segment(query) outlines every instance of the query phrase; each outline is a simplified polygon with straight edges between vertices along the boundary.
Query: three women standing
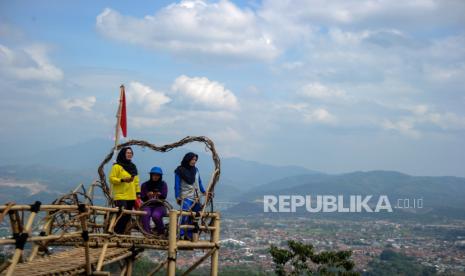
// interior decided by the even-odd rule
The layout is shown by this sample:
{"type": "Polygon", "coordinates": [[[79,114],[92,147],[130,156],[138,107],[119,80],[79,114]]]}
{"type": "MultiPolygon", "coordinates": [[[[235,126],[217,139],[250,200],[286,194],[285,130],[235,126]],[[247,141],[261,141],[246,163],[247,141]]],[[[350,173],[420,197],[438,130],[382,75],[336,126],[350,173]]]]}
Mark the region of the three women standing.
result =
{"type": "MultiPolygon", "coordinates": [[[[132,162],[133,152],[129,146],[121,149],[117,157],[117,161],[112,167],[109,178],[111,184],[113,197],[116,206],[129,210],[134,209],[135,201],[139,196],[145,202],[155,198],[164,200],[167,196],[167,184],[162,180],[163,173],[160,167],[153,167],[150,172],[150,179],[142,184],[142,193],[139,184],[139,178],[137,168],[132,162]]],[[[175,196],[177,203],[181,205],[182,210],[187,211],[201,211],[200,196],[206,195],[198,169],[195,165],[198,159],[198,155],[192,152],[188,152],[183,158],[180,165],[175,169],[175,196]]],[[[145,207],[142,209],[148,213],[142,217],[142,223],[145,231],[151,233],[150,218],[154,221],[156,228],[158,234],[163,234],[164,230],[163,217],[166,216],[166,208],[161,203],[145,207]]],[[[127,225],[131,217],[130,215],[123,215],[118,221],[115,227],[115,233],[120,234],[124,234],[127,225]]],[[[180,229],[181,238],[192,239],[192,230],[180,229]]],[[[182,216],[181,220],[181,224],[192,224],[192,219],[188,216],[182,216]]]]}

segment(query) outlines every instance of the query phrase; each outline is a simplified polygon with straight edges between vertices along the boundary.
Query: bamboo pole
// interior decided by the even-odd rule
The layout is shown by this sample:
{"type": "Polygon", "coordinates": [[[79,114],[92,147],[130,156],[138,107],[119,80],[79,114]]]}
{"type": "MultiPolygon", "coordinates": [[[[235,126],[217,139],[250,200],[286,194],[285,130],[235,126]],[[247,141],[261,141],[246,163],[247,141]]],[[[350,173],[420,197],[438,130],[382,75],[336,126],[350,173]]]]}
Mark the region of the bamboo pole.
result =
{"type": "MultiPolygon", "coordinates": [[[[72,232],[72,233],[60,235],[39,236],[34,237],[30,237],[26,240],[29,242],[37,242],[44,241],[57,240],[69,238],[73,238],[80,237],[82,233],[78,232],[72,232]]],[[[0,245],[13,244],[15,244],[15,239],[0,239],[0,245]]],[[[90,234],[91,237],[98,234],[90,234]]],[[[100,234],[98,235],[102,235],[104,234],[100,234]]]]}
{"type": "MultiPolygon", "coordinates": [[[[7,276],[12,276],[16,267],[17,264],[22,254],[23,250],[24,249],[16,248],[13,256],[11,261],[11,265],[8,267],[7,276]]],[[[25,227],[23,233],[29,233],[31,229],[33,221],[37,213],[35,212],[31,212],[28,219],[25,227]]]]}
{"type": "Polygon", "coordinates": [[[22,230],[21,224],[21,220],[17,210],[13,210],[9,212],[10,222],[10,226],[12,230],[13,235],[18,235],[22,230]]]}
{"type": "MultiPolygon", "coordinates": [[[[207,189],[207,196],[208,194],[208,193],[212,193],[214,188],[212,185],[214,181],[214,180],[217,176],[218,172],[219,174],[219,169],[216,169],[212,175],[208,184],[207,189]]],[[[206,208],[208,204],[208,200],[209,201],[213,198],[207,197],[205,201],[202,209],[202,213],[205,213],[206,208]]]]}
{"type": "Polygon", "coordinates": [[[125,262],[125,264],[122,269],[120,275],[121,276],[125,276],[128,268],[127,264],[125,262]]]}
{"type": "Polygon", "coordinates": [[[167,275],[170,276],[175,276],[176,264],[176,253],[177,247],[176,243],[177,229],[177,212],[174,210],[170,210],[169,213],[169,233],[168,264],[167,275]]]}
{"type": "Polygon", "coordinates": [[[216,249],[213,253],[211,257],[211,276],[217,276],[218,274],[218,268],[219,250],[220,230],[220,218],[218,215],[218,217],[214,219],[213,226],[214,224],[215,229],[212,233],[211,237],[211,241],[216,244],[216,249]]]}
{"type": "MultiPolygon", "coordinates": [[[[208,231],[211,230],[215,230],[215,227],[213,226],[200,226],[198,227],[200,230],[204,230],[208,231]]],[[[180,225],[180,229],[192,229],[197,228],[193,225],[180,225]]]]}
{"type": "Polygon", "coordinates": [[[105,257],[106,252],[108,248],[109,243],[107,239],[104,244],[102,250],[100,254],[96,268],[96,271],[101,271],[105,257]]]}
{"type": "MultiPolygon", "coordinates": [[[[94,206],[89,206],[89,208],[96,210],[112,212],[114,213],[120,211],[119,208],[110,207],[94,206]]],[[[146,215],[148,214],[144,211],[130,210],[123,209],[122,212],[126,214],[139,215],[146,215]]]]}
{"type": "MultiPolygon", "coordinates": [[[[41,229],[45,234],[49,233],[51,225],[52,225],[53,221],[53,217],[49,217],[46,222],[41,228],[41,229]]],[[[33,260],[36,256],[39,250],[40,245],[36,243],[34,243],[34,245],[28,260],[29,262],[33,260]]],[[[30,240],[29,238],[28,240],[30,240]]]]}
{"type": "MultiPolygon", "coordinates": [[[[89,240],[90,246],[96,246],[95,241],[96,240],[92,241],[93,238],[102,238],[107,240],[111,237],[122,239],[127,239],[129,242],[117,242],[122,246],[130,245],[135,244],[140,247],[151,248],[161,248],[166,247],[163,244],[159,245],[151,245],[150,242],[151,239],[147,239],[146,237],[140,236],[118,235],[114,235],[102,233],[90,233],[88,237],[92,240],[90,242],[89,240]]],[[[56,244],[60,244],[60,240],[63,240],[63,244],[66,244],[66,239],[73,238],[81,238],[81,232],[73,232],[66,234],[61,235],[59,234],[56,235],[29,237],[27,241],[29,242],[52,241],[57,240],[56,244]]],[[[198,242],[184,241],[177,241],[177,248],[186,249],[199,248],[211,248],[217,245],[215,242],[200,240],[198,242]]],[[[15,239],[0,239],[0,245],[15,244],[15,239]]],[[[114,242],[115,243],[109,243],[109,247],[118,243],[114,242]]]]}
{"type": "Polygon", "coordinates": [[[4,221],[3,220],[5,216],[9,211],[11,207],[15,205],[15,203],[11,202],[10,202],[6,204],[7,208],[3,209],[0,215],[0,223],[4,221]]]}
{"type": "MultiPolygon", "coordinates": [[[[58,210],[77,211],[78,207],[77,205],[41,205],[41,211],[54,211],[58,210]]],[[[9,207],[6,205],[0,205],[0,212],[7,208],[13,211],[25,210],[30,210],[31,207],[28,205],[16,205],[9,207]]],[[[87,206],[88,208],[93,210],[110,212],[114,213],[119,212],[119,208],[110,207],[94,206],[87,206]]],[[[122,212],[126,214],[139,215],[144,215],[148,214],[144,211],[130,210],[122,210],[122,212]]],[[[210,217],[212,218],[217,217],[220,215],[216,212],[199,212],[201,217],[210,217]]],[[[174,210],[178,216],[182,215],[193,216],[194,212],[174,210]]]]}
{"type": "Polygon", "coordinates": [[[182,276],[187,275],[195,269],[209,257],[218,249],[214,248],[209,251],[203,256],[198,260],[181,275],[184,275],[182,276]]]}
{"type": "MultiPolygon", "coordinates": [[[[89,248],[89,236],[87,224],[88,213],[82,213],[80,218],[82,230],[84,244],[85,258],[86,265],[85,267],[86,271],[86,275],[91,275],[92,273],[89,248]]],[[[83,207],[80,211],[81,212],[85,212],[88,210],[87,209],[84,204],[83,207]]]]}
{"type": "Polygon", "coordinates": [[[95,276],[111,276],[111,273],[107,271],[100,271],[98,272],[93,272],[92,275],[95,276]]]}
{"type": "Polygon", "coordinates": [[[29,262],[33,260],[37,254],[39,249],[39,245],[38,244],[34,244],[28,259],[29,262]]]}
{"type": "Polygon", "coordinates": [[[118,215],[116,214],[112,214],[110,221],[109,228],[108,226],[108,231],[109,233],[113,233],[113,230],[116,223],[116,219],[118,215]]]}
{"type": "Polygon", "coordinates": [[[127,252],[129,253],[126,253],[122,255],[116,257],[109,260],[105,261],[103,265],[105,266],[106,265],[120,261],[125,259],[131,256],[132,256],[132,252],[127,252]]]}
{"type": "Polygon", "coordinates": [[[0,264],[0,273],[1,273],[11,264],[10,260],[6,260],[1,266],[0,264]]]}
{"type": "MultiPolygon", "coordinates": [[[[41,205],[40,210],[43,211],[48,211],[61,209],[64,210],[77,210],[78,206],[76,205],[55,205],[51,204],[53,205],[41,205]]],[[[15,205],[10,207],[10,210],[30,210],[32,206],[28,205],[15,205]]],[[[0,205],[0,211],[2,211],[7,208],[8,208],[8,205],[0,205]]],[[[116,210],[118,209],[116,208],[115,208],[116,210]]]]}
{"type": "Polygon", "coordinates": [[[127,267],[126,276],[132,276],[133,265],[134,261],[132,258],[133,257],[129,257],[128,259],[127,257],[127,267]]]}
{"type": "Polygon", "coordinates": [[[148,273],[148,276],[151,276],[155,274],[156,273],[166,265],[167,261],[167,260],[164,261],[159,263],[152,271],[148,273]]]}
{"type": "Polygon", "coordinates": [[[182,249],[197,249],[212,248],[217,246],[217,243],[213,242],[205,241],[199,241],[195,242],[187,241],[178,241],[177,244],[177,248],[182,249]]]}
{"type": "Polygon", "coordinates": [[[74,194],[78,192],[79,190],[80,189],[84,186],[81,182],[72,192],[72,194],[74,194]]]}
{"type": "MultiPolygon", "coordinates": [[[[107,239],[104,244],[97,263],[96,271],[100,271],[102,268],[105,257],[106,252],[109,244],[109,240],[107,239]]],[[[109,233],[113,233],[113,229],[115,225],[117,216],[119,216],[115,213],[113,213],[111,218],[110,223],[108,230],[109,233]]]]}
{"type": "Polygon", "coordinates": [[[115,161],[116,159],[116,154],[117,148],[119,141],[119,136],[122,110],[122,101],[124,90],[124,85],[121,85],[120,87],[120,91],[119,104],[116,116],[115,134],[115,139],[114,150],[113,155],[115,161]]]}

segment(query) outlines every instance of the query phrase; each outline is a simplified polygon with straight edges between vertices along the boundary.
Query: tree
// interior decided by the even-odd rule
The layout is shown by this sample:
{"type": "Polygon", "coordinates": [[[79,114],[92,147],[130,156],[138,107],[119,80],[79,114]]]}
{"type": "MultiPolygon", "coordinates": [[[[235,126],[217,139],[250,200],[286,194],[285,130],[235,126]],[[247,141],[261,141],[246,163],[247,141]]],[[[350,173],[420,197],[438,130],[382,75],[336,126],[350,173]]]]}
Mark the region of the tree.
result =
{"type": "Polygon", "coordinates": [[[423,276],[436,275],[435,268],[431,267],[427,267],[422,265],[414,258],[405,255],[401,253],[396,252],[390,249],[385,249],[379,256],[371,261],[368,265],[368,271],[364,275],[370,276],[379,275],[414,275],[423,276]]]}
{"type": "Polygon", "coordinates": [[[309,244],[304,244],[297,241],[289,240],[287,243],[289,249],[284,249],[271,245],[269,252],[272,256],[275,267],[275,273],[280,276],[291,275],[342,275],[346,276],[353,275],[359,275],[359,273],[353,271],[354,266],[354,262],[350,260],[352,253],[351,251],[324,251],[319,253],[315,253],[313,245],[309,244]]]}

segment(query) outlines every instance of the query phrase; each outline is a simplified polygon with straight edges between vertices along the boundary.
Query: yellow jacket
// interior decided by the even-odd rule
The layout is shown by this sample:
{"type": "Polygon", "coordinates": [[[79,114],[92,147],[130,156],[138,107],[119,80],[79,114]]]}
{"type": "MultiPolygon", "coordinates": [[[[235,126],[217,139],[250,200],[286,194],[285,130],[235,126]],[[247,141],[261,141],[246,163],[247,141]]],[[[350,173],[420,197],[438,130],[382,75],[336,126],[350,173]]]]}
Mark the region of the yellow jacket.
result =
{"type": "Polygon", "coordinates": [[[132,176],[119,164],[113,164],[109,177],[112,192],[113,200],[135,200],[137,196],[135,194],[140,193],[139,178],[137,174],[132,182],[121,182],[121,179],[128,178],[132,176]]]}

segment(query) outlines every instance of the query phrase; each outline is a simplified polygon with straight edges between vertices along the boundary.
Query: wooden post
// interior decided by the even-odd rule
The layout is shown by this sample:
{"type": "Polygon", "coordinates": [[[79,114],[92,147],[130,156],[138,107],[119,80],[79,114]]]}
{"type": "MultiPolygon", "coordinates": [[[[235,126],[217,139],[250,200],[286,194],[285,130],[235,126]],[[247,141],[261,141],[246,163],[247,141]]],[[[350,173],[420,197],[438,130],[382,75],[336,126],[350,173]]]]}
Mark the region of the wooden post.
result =
{"type": "Polygon", "coordinates": [[[176,243],[177,231],[177,211],[175,210],[170,210],[169,213],[169,235],[168,256],[168,266],[167,275],[170,276],[175,276],[176,264],[176,253],[177,247],[176,243]]]}
{"type": "Polygon", "coordinates": [[[214,222],[213,224],[215,228],[212,232],[211,237],[211,242],[215,243],[216,248],[212,254],[211,259],[211,276],[217,276],[218,274],[218,268],[219,250],[220,230],[220,217],[218,214],[218,216],[214,218],[214,222]]]}

